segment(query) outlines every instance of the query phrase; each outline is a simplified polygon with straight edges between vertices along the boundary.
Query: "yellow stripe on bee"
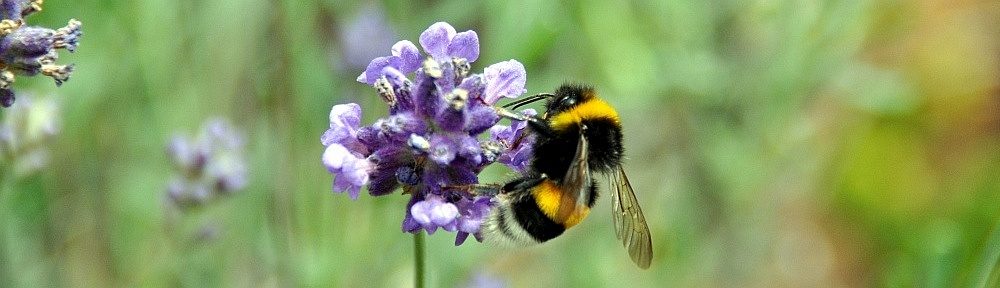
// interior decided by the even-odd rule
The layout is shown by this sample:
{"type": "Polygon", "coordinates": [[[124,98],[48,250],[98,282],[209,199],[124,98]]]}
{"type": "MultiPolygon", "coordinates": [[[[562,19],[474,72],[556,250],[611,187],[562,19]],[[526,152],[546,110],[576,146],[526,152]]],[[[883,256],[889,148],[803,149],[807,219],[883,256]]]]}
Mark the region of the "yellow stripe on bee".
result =
{"type": "Polygon", "coordinates": [[[571,125],[575,125],[585,119],[595,119],[600,118],[611,119],[617,123],[620,121],[616,110],[606,102],[596,97],[591,98],[566,111],[555,114],[550,117],[549,122],[551,127],[556,130],[564,129],[571,125]]]}
{"type": "Polygon", "coordinates": [[[589,213],[589,207],[576,205],[577,201],[559,188],[557,184],[550,180],[545,180],[532,189],[532,194],[540,210],[548,217],[555,222],[562,224],[566,229],[576,225],[585,218],[589,213]]]}

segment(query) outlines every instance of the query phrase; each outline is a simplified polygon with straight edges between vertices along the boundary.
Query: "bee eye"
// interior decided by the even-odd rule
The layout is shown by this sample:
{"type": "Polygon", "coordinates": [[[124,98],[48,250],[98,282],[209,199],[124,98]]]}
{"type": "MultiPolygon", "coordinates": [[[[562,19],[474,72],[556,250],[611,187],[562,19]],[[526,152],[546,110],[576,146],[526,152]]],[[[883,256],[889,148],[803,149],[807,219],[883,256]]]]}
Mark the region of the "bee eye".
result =
{"type": "Polygon", "coordinates": [[[560,100],[560,106],[564,107],[568,107],[574,105],[576,101],[575,98],[571,97],[566,97],[560,100]]]}

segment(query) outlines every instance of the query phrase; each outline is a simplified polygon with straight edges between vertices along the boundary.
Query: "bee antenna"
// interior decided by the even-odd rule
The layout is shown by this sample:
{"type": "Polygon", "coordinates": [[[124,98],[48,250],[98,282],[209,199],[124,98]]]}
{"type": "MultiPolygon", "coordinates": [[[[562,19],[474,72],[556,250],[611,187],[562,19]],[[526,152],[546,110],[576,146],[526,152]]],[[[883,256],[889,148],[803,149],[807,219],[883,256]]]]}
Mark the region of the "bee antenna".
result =
{"type": "Polygon", "coordinates": [[[550,98],[556,95],[549,93],[541,93],[531,96],[506,104],[502,106],[503,108],[512,109],[512,110],[525,105],[541,100],[550,98]]]}

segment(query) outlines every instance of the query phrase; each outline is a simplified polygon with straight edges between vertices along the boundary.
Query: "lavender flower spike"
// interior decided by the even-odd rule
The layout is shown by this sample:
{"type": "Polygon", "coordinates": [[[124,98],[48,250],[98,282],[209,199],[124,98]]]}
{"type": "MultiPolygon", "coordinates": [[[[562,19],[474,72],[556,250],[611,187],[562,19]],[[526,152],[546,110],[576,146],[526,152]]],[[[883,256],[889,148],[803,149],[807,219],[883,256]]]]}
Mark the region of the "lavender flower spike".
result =
{"type": "Polygon", "coordinates": [[[473,73],[470,64],[478,59],[480,51],[478,35],[473,31],[458,32],[448,23],[440,22],[432,25],[420,35],[419,42],[427,56],[421,53],[411,41],[398,41],[390,50],[392,55],[375,58],[356,80],[374,87],[375,92],[388,106],[388,115],[367,126],[360,126],[360,106],[352,103],[333,106],[330,116],[331,126],[320,139],[325,148],[322,161],[329,172],[334,175],[334,191],[346,193],[355,200],[364,185],[372,196],[388,195],[398,187],[411,196],[405,210],[401,227],[404,232],[418,233],[422,230],[429,234],[441,229],[456,233],[456,245],[461,245],[470,234],[479,239],[479,229],[494,203],[492,198],[477,195],[469,187],[480,182],[477,176],[485,167],[511,153],[518,153],[510,159],[526,159],[524,145],[511,150],[510,139],[524,127],[508,128],[510,136],[488,138],[479,136],[487,131],[503,129],[496,125],[500,119],[491,105],[503,97],[516,97],[524,93],[526,76],[523,65],[514,60],[491,65],[482,73],[473,73]]]}
{"type": "Polygon", "coordinates": [[[65,49],[70,52],[74,52],[77,47],[81,33],[81,22],[74,19],[69,20],[66,26],[55,30],[43,27],[27,26],[24,17],[41,10],[42,0],[1,0],[0,5],[0,68],[0,106],[5,107],[12,105],[16,97],[11,88],[15,74],[30,76],[41,74],[52,78],[58,86],[69,80],[74,67],[73,65],[60,65],[55,63],[59,56],[57,49],[65,49]]]}

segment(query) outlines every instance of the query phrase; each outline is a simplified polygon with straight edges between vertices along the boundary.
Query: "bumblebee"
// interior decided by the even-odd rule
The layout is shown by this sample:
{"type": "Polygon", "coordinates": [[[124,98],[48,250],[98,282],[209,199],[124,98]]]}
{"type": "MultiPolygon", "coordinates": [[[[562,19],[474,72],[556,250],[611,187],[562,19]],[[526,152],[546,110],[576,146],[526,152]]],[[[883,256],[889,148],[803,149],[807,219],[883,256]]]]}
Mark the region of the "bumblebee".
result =
{"type": "Polygon", "coordinates": [[[623,150],[621,121],[615,109],[599,98],[593,88],[579,85],[563,85],[551,94],[540,94],[507,104],[497,110],[502,117],[526,121],[536,139],[533,145],[533,158],[528,172],[521,177],[502,185],[495,185],[490,193],[496,193],[498,204],[487,218],[480,230],[485,241],[506,246],[520,246],[544,242],[560,235],[586,218],[598,197],[596,174],[606,175],[609,180],[612,198],[613,220],[617,238],[622,241],[632,260],[643,269],[650,267],[652,248],[649,230],[632,188],[622,167],[623,150]],[[511,111],[521,106],[545,99],[546,112],[539,117],[528,117],[511,111]]]}

